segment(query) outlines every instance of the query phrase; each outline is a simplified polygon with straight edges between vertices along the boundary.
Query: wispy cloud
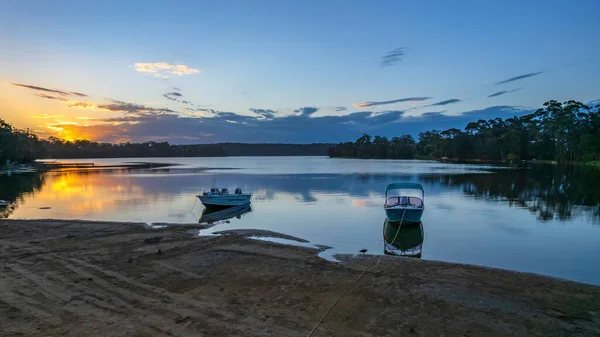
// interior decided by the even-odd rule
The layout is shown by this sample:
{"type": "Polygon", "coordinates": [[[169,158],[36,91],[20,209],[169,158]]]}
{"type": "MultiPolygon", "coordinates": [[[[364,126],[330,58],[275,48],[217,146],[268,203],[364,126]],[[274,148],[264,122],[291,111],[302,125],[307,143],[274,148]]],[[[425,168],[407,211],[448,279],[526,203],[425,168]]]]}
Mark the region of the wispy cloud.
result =
{"type": "Polygon", "coordinates": [[[522,88],[523,87],[515,89],[506,91],[500,91],[492,94],[487,97],[495,97],[503,95],[509,93],[515,92],[522,89],[522,88]]]}
{"type": "Polygon", "coordinates": [[[126,102],[114,100],[113,99],[112,103],[106,104],[99,104],[98,107],[105,110],[116,112],[121,112],[135,114],[153,114],[172,113],[176,112],[172,110],[167,108],[155,108],[133,103],[126,102]]]}
{"type": "Polygon", "coordinates": [[[504,80],[494,83],[497,85],[499,85],[516,81],[531,77],[536,76],[543,73],[542,71],[538,72],[530,73],[526,74],[517,76],[504,80]]]}
{"type": "Polygon", "coordinates": [[[63,101],[66,100],[65,98],[54,96],[49,95],[40,93],[38,93],[34,95],[43,98],[57,100],[63,101]]]}
{"type": "Polygon", "coordinates": [[[186,109],[190,110],[191,111],[195,111],[194,108],[197,108],[209,106],[211,105],[199,105],[185,99],[183,99],[184,95],[179,92],[170,92],[163,94],[163,98],[164,97],[169,100],[183,104],[187,105],[186,109]]]}
{"type": "MultiPolygon", "coordinates": [[[[72,95],[83,97],[87,97],[87,95],[82,93],[76,92],[66,91],[62,90],[52,89],[36,86],[24,84],[14,83],[10,83],[11,85],[23,88],[50,93],[51,93],[68,96],[74,96],[72,95]]],[[[40,95],[38,95],[39,97],[48,98],[40,95]]]]}
{"type": "Polygon", "coordinates": [[[97,104],[90,102],[79,101],[73,100],[66,100],[62,102],[68,107],[71,108],[77,108],[81,109],[98,111],[102,110],[104,110],[99,108],[97,104]]]}
{"type": "Polygon", "coordinates": [[[312,107],[304,107],[294,110],[294,112],[299,113],[303,116],[309,116],[318,111],[319,109],[320,108],[312,107]]]}
{"type": "Polygon", "coordinates": [[[459,99],[448,99],[450,100],[446,100],[435,103],[434,104],[426,105],[423,107],[438,106],[442,106],[450,104],[453,104],[458,103],[463,101],[459,99]]]}
{"type": "Polygon", "coordinates": [[[271,109],[262,109],[250,108],[249,110],[254,113],[264,118],[269,119],[275,118],[275,113],[277,112],[271,109]]]}
{"type": "Polygon", "coordinates": [[[145,115],[154,115],[166,113],[175,113],[175,111],[167,108],[156,108],[145,106],[144,105],[114,100],[109,103],[99,103],[72,100],[62,101],[67,107],[96,111],[103,111],[118,112],[130,114],[145,115]]]}
{"type": "Polygon", "coordinates": [[[41,114],[39,115],[32,115],[28,116],[29,118],[44,119],[54,119],[68,117],[64,115],[55,115],[45,114],[41,114]]]}
{"type": "Polygon", "coordinates": [[[392,66],[401,61],[405,54],[404,50],[406,49],[404,47],[400,47],[393,50],[389,52],[385,55],[381,57],[380,63],[382,67],[392,66]]]}
{"type": "Polygon", "coordinates": [[[354,103],[353,106],[355,108],[364,108],[374,106],[390,104],[406,102],[413,102],[424,101],[432,98],[430,97],[411,97],[407,98],[403,98],[394,100],[386,101],[370,101],[366,102],[354,103]]]}
{"type": "Polygon", "coordinates": [[[348,110],[347,109],[347,108],[343,106],[338,106],[333,109],[337,112],[344,111],[348,110]]]}
{"type": "MultiPolygon", "coordinates": [[[[184,96],[180,93],[178,92],[171,92],[163,94],[163,98],[164,97],[170,100],[175,101],[179,101],[181,97],[183,97],[184,96]]],[[[186,100],[185,102],[187,102],[186,100]]]]}
{"type": "Polygon", "coordinates": [[[133,67],[136,71],[141,72],[150,73],[157,77],[165,79],[169,77],[169,75],[176,75],[180,76],[185,75],[195,74],[200,72],[200,70],[192,68],[186,65],[181,64],[177,64],[173,65],[165,62],[156,62],[152,63],[135,63],[133,67]]]}

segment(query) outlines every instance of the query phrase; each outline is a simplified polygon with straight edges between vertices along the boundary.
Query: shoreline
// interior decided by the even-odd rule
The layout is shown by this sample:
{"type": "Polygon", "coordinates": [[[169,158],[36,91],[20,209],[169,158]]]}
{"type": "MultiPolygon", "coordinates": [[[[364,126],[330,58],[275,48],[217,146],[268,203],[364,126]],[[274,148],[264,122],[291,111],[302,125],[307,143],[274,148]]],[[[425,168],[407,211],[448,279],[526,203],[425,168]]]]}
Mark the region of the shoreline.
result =
{"type": "MultiPolygon", "coordinates": [[[[298,336],[306,335],[341,294],[377,258],[371,255],[339,256],[343,263],[328,262],[316,255],[326,248],[310,248],[250,239],[260,233],[248,230],[227,231],[226,235],[202,236],[191,234],[190,230],[207,228],[199,224],[169,225],[149,229],[148,224],[76,220],[10,220],[0,220],[0,328],[8,334],[38,336],[63,334],[67,336],[158,335],[298,336]]],[[[436,336],[573,335],[594,335],[600,333],[600,287],[546,276],[492,268],[404,258],[381,256],[377,261],[339,302],[319,326],[313,336],[436,336]]],[[[278,233],[263,232],[267,237],[278,233]]]]}

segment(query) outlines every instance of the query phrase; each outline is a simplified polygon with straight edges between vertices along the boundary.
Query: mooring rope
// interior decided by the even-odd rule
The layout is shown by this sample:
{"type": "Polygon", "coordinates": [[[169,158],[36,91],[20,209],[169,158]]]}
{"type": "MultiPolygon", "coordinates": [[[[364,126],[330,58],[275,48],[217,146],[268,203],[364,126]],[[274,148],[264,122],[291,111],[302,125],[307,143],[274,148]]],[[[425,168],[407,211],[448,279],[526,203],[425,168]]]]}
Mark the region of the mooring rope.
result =
{"type": "MultiPolygon", "coordinates": [[[[380,253],[375,259],[373,263],[372,263],[366,268],[363,271],[353,283],[345,290],[331,306],[321,318],[307,336],[309,337],[315,332],[318,327],[326,317],[343,297],[362,277],[378,260],[385,252],[385,246],[384,248],[384,252],[380,253]]],[[[401,227],[405,213],[406,209],[407,208],[403,209],[403,214],[399,225],[396,234],[391,242],[393,243],[396,239],[401,227]]],[[[384,245],[385,243],[385,237],[384,239],[384,245]]]]}
{"type": "Polygon", "coordinates": [[[196,216],[192,211],[195,207],[199,198],[197,197],[196,196],[194,204],[190,210],[187,212],[193,215],[196,220],[198,220],[196,216]]]}

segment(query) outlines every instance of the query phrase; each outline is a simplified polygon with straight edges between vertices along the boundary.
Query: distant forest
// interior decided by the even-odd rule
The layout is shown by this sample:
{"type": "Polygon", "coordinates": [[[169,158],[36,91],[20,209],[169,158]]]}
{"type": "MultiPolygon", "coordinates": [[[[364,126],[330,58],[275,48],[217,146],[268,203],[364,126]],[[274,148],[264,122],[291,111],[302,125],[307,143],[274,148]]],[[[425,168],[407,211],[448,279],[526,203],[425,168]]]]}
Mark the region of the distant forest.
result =
{"type": "Polygon", "coordinates": [[[332,157],[409,159],[417,157],[445,158],[462,161],[475,160],[487,161],[542,160],[553,160],[563,162],[600,161],[600,105],[591,107],[575,101],[560,102],[550,101],[534,113],[519,117],[480,120],[467,124],[464,130],[454,128],[443,131],[433,130],[420,133],[417,142],[410,134],[391,138],[364,134],[354,142],[341,143],[336,145],[328,144],[254,144],[232,143],[187,145],[172,145],[166,142],[124,143],[119,144],[101,143],[86,140],[66,141],[52,137],[47,140],[40,139],[33,133],[17,129],[0,119],[0,165],[9,162],[23,163],[44,158],[105,158],[128,157],[193,157],[236,156],[311,156],[328,155],[332,157]]]}
{"type": "Polygon", "coordinates": [[[115,158],[138,157],[208,157],[231,156],[326,156],[328,148],[333,144],[253,144],[231,143],[187,145],[172,145],[166,142],[124,143],[118,144],[102,143],[85,140],[67,141],[52,137],[46,140],[38,138],[35,134],[22,130],[14,128],[0,118],[0,166],[8,161],[16,163],[27,163],[36,159],[51,158],[115,158]]]}
{"type": "Polygon", "coordinates": [[[591,107],[575,101],[569,101],[562,103],[553,100],[545,103],[542,108],[531,114],[504,119],[499,118],[468,123],[464,130],[454,128],[443,131],[433,130],[420,133],[417,141],[408,134],[390,139],[386,137],[363,135],[354,142],[341,143],[330,148],[328,152],[330,157],[407,159],[418,157],[445,158],[461,161],[478,160],[484,161],[549,160],[562,162],[595,161],[600,160],[600,105],[591,107]]]}

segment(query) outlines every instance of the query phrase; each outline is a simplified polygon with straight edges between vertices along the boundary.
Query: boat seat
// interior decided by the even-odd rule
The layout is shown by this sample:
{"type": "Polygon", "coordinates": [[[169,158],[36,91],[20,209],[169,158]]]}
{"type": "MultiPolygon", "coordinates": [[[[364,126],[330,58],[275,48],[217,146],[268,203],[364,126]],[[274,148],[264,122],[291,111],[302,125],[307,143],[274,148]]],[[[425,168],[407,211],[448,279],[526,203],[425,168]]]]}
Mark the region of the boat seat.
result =
{"type": "Polygon", "coordinates": [[[421,199],[416,197],[391,197],[387,199],[385,203],[385,207],[392,207],[400,205],[403,206],[412,206],[420,208],[423,208],[423,203],[421,199]]]}

